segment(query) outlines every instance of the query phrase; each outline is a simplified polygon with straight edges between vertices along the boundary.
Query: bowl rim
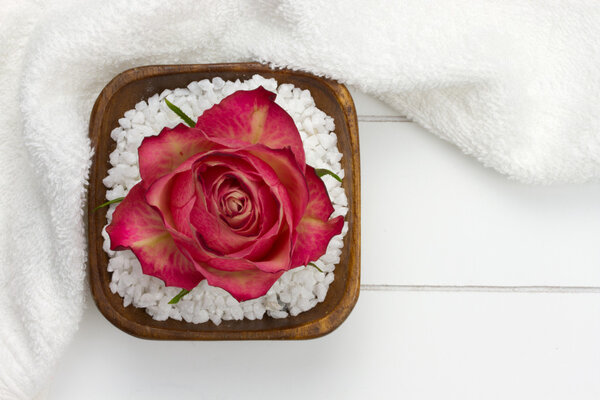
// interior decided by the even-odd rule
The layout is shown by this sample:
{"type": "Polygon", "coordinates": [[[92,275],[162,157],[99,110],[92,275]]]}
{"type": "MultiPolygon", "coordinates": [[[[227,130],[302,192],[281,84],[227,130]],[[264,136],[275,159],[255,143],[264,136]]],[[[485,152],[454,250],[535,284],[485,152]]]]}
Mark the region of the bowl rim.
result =
{"type": "Polygon", "coordinates": [[[343,156],[351,158],[352,176],[347,178],[352,180],[353,200],[349,210],[354,213],[353,225],[346,235],[352,235],[349,242],[353,245],[349,248],[348,275],[342,297],[333,309],[318,318],[311,320],[300,326],[260,330],[214,331],[184,331],[146,325],[126,317],[107,300],[111,294],[108,282],[104,282],[100,274],[102,266],[98,261],[97,252],[92,251],[92,244],[98,235],[97,225],[92,218],[95,192],[91,186],[101,184],[103,177],[97,177],[95,165],[99,160],[95,151],[92,160],[87,198],[88,202],[87,234],[89,259],[89,281],[95,304],[103,315],[114,325],[125,332],[137,337],[147,339],[178,340],[237,340],[308,339],[322,336],[335,330],[349,315],[358,299],[360,290],[360,166],[358,132],[358,125],[354,103],[348,90],[343,84],[305,72],[286,69],[273,69],[258,62],[245,63],[194,64],[168,65],[149,65],[132,68],[124,71],[115,76],[103,89],[96,100],[91,113],[89,131],[91,146],[95,150],[101,137],[103,126],[103,114],[115,94],[121,89],[133,82],[165,75],[202,72],[213,73],[236,71],[256,74],[280,72],[317,81],[334,96],[344,115],[349,134],[351,153],[343,156]]]}

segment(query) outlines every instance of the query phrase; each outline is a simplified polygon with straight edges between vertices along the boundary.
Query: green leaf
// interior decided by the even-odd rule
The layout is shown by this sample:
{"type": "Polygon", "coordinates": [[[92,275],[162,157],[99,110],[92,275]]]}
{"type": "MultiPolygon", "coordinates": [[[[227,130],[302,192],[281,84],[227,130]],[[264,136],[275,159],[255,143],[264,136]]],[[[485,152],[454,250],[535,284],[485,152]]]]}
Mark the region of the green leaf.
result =
{"type": "Polygon", "coordinates": [[[342,180],[338,175],[331,171],[327,169],[315,169],[317,176],[321,177],[325,175],[329,175],[341,183],[342,181],[342,180]]]}
{"type": "Polygon", "coordinates": [[[103,207],[109,206],[111,204],[119,202],[123,200],[124,198],[125,197],[120,197],[106,202],[94,208],[93,211],[94,212],[103,207]]]}
{"type": "Polygon", "coordinates": [[[182,289],[179,293],[168,302],[168,304],[175,304],[179,302],[184,296],[190,292],[191,291],[185,290],[187,289],[182,289]]]}
{"type": "Polygon", "coordinates": [[[175,113],[189,126],[193,128],[196,126],[196,123],[179,108],[173,104],[168,100],[165,97],[165,102],[170,109],[175,113]]]}
{"type": "Polygon", "coordinates": [[[309,265],[315,268],[322,273],[323,273],[323,269],[322,271],[315,263],[311,262],[310,262],[306,265],[309,265]]]}

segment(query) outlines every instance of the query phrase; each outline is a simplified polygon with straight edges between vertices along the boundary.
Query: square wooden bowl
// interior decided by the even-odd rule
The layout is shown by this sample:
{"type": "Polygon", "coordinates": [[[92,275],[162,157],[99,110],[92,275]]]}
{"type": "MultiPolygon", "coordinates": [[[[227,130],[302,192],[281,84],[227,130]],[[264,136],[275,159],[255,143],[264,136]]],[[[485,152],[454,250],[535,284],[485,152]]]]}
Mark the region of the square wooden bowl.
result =
{"type": "Polygon", "coordinates": [[[346,319],[358,299],[360,283],[360,174],[358,128],[354,103],[346,87],[334,81],[314,76],[308,73],[285,70],[274,70],[259,63],[241,63],[235,64],[145,66],[128,70],[116,76],[101,92],[92,110],[89,133],[94,151],[93,165],[91,169],[88,202],[89,275],[93,296],[99,309],[108,320],[123,331],[141,338],[171,340],[231,340],[254,339],[304,339],[317,337],[331,332],[346,319]],[[340,261],[335,270],[335,279],[330,286],[325,300],[312,309],[297,316],[283,319],[274,319],[266,316],[261,320],[223,321],[218,327],[211,323],[195,324],[169,319],[165,321],[155,321],[143,310],[132,306],[124,307],[122,298],[108,289],[111,277],[107,270],[108,258],[102,247],[101,231],[106,222],[105,210],[93,212],[94,207],[104,202],[106,190],[102,182],[109,168],[109,154],[115,149],[115,143],[110,137],[111,130],[118,126],[118,119],[138,102],[166,89],[185,88],[190,82],[218,76],[226,80],[250,79],[255,73],[268,78],[274,77],[279,83],[291,83],[297,87],[310,90],[318,108],[334,118],[339,147],[343,154],[342,163],[345,173],[343,184],[348,197],[349,209],[346,219],[349,225],[340,261]]]}

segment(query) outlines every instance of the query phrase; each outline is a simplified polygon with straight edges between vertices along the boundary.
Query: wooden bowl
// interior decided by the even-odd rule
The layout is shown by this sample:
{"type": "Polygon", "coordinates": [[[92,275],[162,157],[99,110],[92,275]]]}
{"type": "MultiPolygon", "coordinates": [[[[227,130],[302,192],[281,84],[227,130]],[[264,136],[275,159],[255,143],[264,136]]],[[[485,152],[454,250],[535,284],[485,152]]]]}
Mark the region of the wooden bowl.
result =
{"type": "Polygon", "coordinates": [[[288,70],[275,70],[257,63],[234,64],[145,66],[128,70],[116,76],[102,91],[96,101],[92,111],[89,132],[94,152],[88,197],[88,230],[90,281],[93,296],[99,309],[108,320],[123,331],[141,338],[171,340],[230,340],[253,339],[304,339],[317,337],[331,332],[346,319],[358,299],[360,283],[360,174],[358,128],[354,103],[345,85],[307,73],[288,70]],[[185,88],[190,82],[218,76],[226,80],[250,79],[255,73],[268,78],[274,77],[279,83],[291,83],[297,87],[310,90],[318,108],[334,118],[339,147],[343,154],[342,163],[345,173],[343,184],[348,197],[349,209],[346,219],[349,225],[340,261],[335,270],[335,279],[330,286],[325,300],[312,309],[297,316],[283,319],[274,319],[265,315],[262,320],[223,321],[218,327],[211,323],[195,324],[169,319],[165,321],[155,321],[143,310],[132,306],[124,307],[122,298],[109,290],[110,275],[107,270],[108,258],[102,247],[101,231],[106,222],[106,211],[93,212],[94,207],[104,202],[106,189],[102,183],[109,167],[109,154],[115,149],[115,143],[110,137],[111,130],[118,126],[118,119],[138,102],[166,89],[185,88]]]}

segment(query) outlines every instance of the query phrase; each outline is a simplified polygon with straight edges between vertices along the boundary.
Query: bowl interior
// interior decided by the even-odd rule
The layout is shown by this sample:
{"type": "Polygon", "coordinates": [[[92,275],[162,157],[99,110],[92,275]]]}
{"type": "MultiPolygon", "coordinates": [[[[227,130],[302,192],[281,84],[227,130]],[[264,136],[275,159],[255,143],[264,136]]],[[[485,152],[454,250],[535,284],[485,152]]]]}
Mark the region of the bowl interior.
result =
{"type": "Polygon", "coordinates": [[[90,282],[94,298],[99,309],[111,322],[124,331],[139,337],[155,339],[189,339],[212,340],[235,339],[302,339],[320,336],[333,330],[347,317],[357,300],[359,292],[360,268],[360,172],[357,121],[353,102],[347,89],[341,84],[305,73],[286,70],[274,70],[257,63],[237,64],[149,66],[125,71],[113,79],[100,94],[93,109],[90,124],[90,137],[95,150],[90,178],[88,198],[88,230],[90,282]],[[106,222],[105,211],[91,212],[95,206],[104,202],[106,190],[102,182],[110,166],[108,159],[116,144],[110,137],[111,130],[118,126],[118,119],[138,102],[166,89],[184,88],[192,81],[220,77],[226,80],[250,79],[255,73],[268,78],[274,77],[279,83],[291,83],[303,89],[309,89],[318,108],[334,118],[339,149],[343,154],[342,163],[345,173],[343,185],[348,196],[349,210],[346,219],[349,225],[340,261],[335,270],[335,278],[330,286],[325,300],[312,309],[297,316],[283,319],[274,319],[265,315],[262,320],[223,321],[218,327],[211,323],[195,324],[169,319],[165,321],[155,321],[143,310],[132,306],[124,307],[120,296],[109,290],[110,274],[107,270],[108,256],[103,250],[101,231],[106,222]]]}

